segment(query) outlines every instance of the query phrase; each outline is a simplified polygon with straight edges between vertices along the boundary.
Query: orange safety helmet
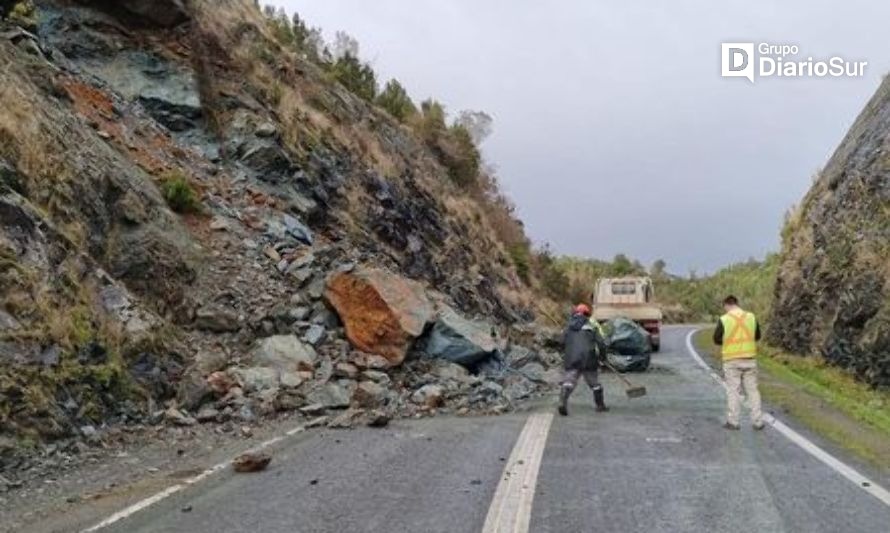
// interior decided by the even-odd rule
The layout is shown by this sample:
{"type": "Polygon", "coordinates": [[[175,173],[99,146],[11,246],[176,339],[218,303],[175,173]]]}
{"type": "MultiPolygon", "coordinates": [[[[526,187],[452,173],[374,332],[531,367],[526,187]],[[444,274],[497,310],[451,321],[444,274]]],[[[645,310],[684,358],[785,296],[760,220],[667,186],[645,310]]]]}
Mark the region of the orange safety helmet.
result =
{"type": "Polygon", "coordinates": [[[573,310],[573,314],[582,314],[589,317],[592,313],[591,308],[586,304],[582,303],[575,306],[573,310]]]}

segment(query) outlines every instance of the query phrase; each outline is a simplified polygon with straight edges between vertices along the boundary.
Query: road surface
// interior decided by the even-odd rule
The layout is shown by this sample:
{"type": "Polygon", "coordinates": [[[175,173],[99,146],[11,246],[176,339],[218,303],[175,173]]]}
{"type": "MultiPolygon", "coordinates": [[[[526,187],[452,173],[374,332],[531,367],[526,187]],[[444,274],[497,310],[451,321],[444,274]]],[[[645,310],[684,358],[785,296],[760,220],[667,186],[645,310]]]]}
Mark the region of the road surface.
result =
{"type": "Polygon", "coordinates": [[[329,430],[307,432],[288,438],[277,450],[267,471],[248,475],[224,471],[129,516],[102,530],[133,533],[154,532],[222,533],[233,532],[463,532],[498,531],[519,524],[517,531],[548,532],[614,531],[677,532],[890,532],[890,507],[815,458],[771,427],[756,433],[746,426],[739,433],[722,430],[723,396],[721,386],[689,356],[686,345],[687,328],[667,328],[651,372],[633,377],[649,388],[649,396],[628,401],[614,376],[604,376],[611,413],[594,414],[588,389],[577,388],[567,419],[553,415],[555,400],[526,412],[486,418],[441,418],[395,422],[387,429],[329,430]]]}

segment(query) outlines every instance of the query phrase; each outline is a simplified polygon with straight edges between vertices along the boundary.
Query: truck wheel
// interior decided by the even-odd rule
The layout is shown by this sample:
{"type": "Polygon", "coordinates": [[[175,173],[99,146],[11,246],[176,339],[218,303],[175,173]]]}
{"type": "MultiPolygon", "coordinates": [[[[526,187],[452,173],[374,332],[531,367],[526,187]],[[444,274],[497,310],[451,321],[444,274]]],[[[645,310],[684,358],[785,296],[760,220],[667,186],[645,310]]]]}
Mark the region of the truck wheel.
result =
{"type": "Polygon", "coordinates": [[[652,343],[652,351],[654,352],[658,352],[660,349],[660,342],[655,342],[657,343],[652,343]]]}

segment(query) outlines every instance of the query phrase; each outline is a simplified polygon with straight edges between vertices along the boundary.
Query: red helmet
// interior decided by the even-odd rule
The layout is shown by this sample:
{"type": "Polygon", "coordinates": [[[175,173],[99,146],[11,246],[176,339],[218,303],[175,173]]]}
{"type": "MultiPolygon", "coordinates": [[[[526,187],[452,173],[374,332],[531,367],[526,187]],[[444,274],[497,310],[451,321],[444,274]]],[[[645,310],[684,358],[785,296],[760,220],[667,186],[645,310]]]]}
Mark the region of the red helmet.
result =
{"type": "Polygon", "coordinates": [[[573,314],[582,314],[589,317],[592,313],[590,306],[582,303],[575,306],[573,310],[573,314]]]}

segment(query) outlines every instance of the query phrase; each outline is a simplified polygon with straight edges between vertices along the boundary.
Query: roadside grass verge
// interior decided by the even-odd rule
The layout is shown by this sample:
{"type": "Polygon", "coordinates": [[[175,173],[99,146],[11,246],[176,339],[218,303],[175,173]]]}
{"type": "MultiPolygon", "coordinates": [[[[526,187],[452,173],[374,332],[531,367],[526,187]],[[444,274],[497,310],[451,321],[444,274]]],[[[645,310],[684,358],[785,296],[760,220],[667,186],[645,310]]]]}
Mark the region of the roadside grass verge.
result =
{"type": "MultiPolygon", "coordinates": [[[[794,418],[809,429],[839,446],[884,469],[890,470],[890,391],[873,390],[843,370],[830,366],[819,357],[802,357],[785,354],[771,347],[761,344],[758,359],[760,389],[765,402],[794,418]]],[[[711,366],[720,369],[719,348],[712,343],[713,328],[697,331],[693,340],[695,347],[711,366]]]]}

